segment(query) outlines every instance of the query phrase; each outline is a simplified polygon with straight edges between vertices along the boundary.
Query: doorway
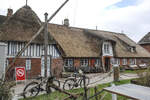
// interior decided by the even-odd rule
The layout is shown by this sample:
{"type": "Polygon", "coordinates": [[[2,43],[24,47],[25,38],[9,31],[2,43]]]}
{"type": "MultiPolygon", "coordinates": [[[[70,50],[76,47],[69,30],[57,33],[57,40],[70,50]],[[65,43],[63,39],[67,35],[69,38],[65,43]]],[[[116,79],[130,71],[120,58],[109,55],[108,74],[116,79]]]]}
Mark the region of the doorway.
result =
{"type": "Polygon", "coordinates": [[[107,73],[110,69],[110,58],[106,57],[105,60],[105,69],[107,73]]]}
{"type": "MultiPolygon", "coordinates": [[[[45,75],[45,69],[44,60],[44,56],[41,56],[41,76],[44,77],[45,75]]],[[[51,65],[51,61],[50,56],[47,56],[47,77],[51,76],[50,75],[50,71],[51,73],[50,69],[51,65]]]]}

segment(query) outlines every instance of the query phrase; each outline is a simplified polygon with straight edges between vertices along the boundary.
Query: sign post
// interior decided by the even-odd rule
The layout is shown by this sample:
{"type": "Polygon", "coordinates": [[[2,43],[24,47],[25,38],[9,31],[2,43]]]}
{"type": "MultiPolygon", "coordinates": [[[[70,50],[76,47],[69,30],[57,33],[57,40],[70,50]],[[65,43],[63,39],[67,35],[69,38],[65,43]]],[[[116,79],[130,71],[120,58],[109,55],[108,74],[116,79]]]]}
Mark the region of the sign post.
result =
{"type": "Polygon", "coordinates": [[[26,75],[25,71],[25,67],[16,67],[15,70],[16,77],[16,81],[25,81],[26,75]]]}

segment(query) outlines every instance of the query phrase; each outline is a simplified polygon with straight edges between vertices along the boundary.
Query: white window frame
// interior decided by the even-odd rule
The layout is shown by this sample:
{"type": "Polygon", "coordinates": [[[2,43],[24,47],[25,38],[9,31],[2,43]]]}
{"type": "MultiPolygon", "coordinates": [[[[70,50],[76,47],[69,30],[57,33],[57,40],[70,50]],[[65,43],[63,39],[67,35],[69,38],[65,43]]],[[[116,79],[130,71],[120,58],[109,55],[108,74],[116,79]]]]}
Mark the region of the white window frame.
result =
{"type": "Polygon", "coordinates": [[[31,70],[31,59],[26,59],[26,70],[31,70]]]}
{"type": "Polygon", "coordinates": [[[73,59],[65,59],[64,64],[66,67],[73,67],[73,59]]]}
{"type": "Polygon", "coordinates": [[[104,43],[104,53],[106,54],[110,54],[110,52],[109,47],[110,49],[109,43],[104,43]]]}
{"type": "Polygon", "coordinates": [[[113,56],[113,48],[111,42],[105,41],[107,42],[103,42],[103,47],[102,45],[103,50],[102,48],[103,52],[103,56],[113,56]]]}
{"type": "Polygon", "coordinates": [[[9,65],[9,61],[10,60],[6,59],[5,64],[6,67],[5,68],[9,65]]]}
{"type": "Polygon", "coordinates": [[[127,59],[123,58],[125,59],[122,59],[122,65],[127,65],[127,59]]]}
{"type": "Polygon", "coordinates": [[[99,66],[100,64],[100,59],[95,59],[95,66],[99,66]]]}
{"type": "Polygon", "coordinates": [[[131,65],[136,65],[136,59],[129,59],[130,66],[131,65]]]}
{"type": "Polygon", "coordinates": [[[89,64],[89,63],[88,59],[80,59],[80,65],[83,66],[88,66],[89,64]]]}
{"type": "Polygon", "coordinates": [[[120,59],[118,58],[111,58],[111,64],[114,65],[120,65],[120,59]]]}

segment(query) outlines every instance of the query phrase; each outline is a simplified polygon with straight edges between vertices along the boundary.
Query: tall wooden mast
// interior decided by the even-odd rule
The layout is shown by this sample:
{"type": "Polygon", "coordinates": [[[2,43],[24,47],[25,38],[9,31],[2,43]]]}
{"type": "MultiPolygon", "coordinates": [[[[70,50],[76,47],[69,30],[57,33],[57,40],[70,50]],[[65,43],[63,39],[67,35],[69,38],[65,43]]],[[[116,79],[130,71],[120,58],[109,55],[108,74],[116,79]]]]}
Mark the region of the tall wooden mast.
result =
{"type": "MultiPolygon", "coordinates": [[[[48,47],[48,20],[47,21],[48,13],[43,14],[45,15],[45,28],[44,28],[44,67],[45,67],[45,77],[47,77],[47,67],[49,67],[49,66],[47,66],[47,56],[49,56],[47,55],[47,47],[48,47]]],[[[50,67],[52,67],[50,66],[50,67]]]]}

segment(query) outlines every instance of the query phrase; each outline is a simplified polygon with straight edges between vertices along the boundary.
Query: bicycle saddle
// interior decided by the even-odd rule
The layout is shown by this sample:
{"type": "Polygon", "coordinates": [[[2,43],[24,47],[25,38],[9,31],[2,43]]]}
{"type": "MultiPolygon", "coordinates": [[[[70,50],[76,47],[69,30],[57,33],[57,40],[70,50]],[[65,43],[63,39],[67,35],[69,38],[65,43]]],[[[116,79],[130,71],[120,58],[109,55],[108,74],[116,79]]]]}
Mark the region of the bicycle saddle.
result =
{"type": "Polygon", "coordinates": [[[40,76],[35,79],[37,80],[42,80],[43,78],[44,77],[40,76]]]}

